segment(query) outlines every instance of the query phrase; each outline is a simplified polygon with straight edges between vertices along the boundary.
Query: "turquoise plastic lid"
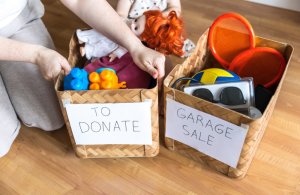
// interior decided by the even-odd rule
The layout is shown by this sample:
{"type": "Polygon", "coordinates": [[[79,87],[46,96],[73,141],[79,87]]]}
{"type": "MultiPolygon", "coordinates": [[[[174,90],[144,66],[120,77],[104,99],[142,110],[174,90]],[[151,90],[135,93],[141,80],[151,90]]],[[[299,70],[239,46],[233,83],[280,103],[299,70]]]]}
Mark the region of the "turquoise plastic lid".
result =
{"type": "Polygon", "coordinates": [[[115,70],[111,68],[101,68],[99,69],[98,69],[94,72],[97,72],[99,75],[103,70],[107,69],[111,71],[114,71],[115,75],[116,74],[115,70]]]}

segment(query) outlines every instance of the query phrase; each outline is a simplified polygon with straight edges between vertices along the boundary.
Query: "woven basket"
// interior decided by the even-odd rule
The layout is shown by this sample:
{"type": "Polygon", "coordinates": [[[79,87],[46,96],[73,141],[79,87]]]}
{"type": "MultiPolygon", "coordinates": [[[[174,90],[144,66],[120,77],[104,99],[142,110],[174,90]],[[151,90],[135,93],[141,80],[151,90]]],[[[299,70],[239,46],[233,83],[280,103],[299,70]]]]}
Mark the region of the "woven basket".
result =
{"type": "MultiPolygon", "coordinates": [[[[278,85],[274,95],[268,105],[262,117],[258,119],[252,119],[244,115],[192,96],[180,91],[179,86],[187,81],[179,82],[174,89],[170,88],[170,87],[178,78],[187,76],[190,77],[202,70],[209,68],[223,68],[214,58],[208,46],[208,36],[209,30],[207,30],[200,38],[194,51],[185,61],[182,65],[177,65],[164,81],[165,109],[166,114],[166,97],[171,98],[180,103],[217,117],[239,126],[243,123],[249,126],[249,128],[236,169],[229,166],[207,155],[206,155],[191,147],[178,141],[172,139],[165,136],[165,143],[168,149],[172,150],[194,160],[210,167],[232,178],[240,179],[244,177],[263,135],[273,110],[285,76],[287,67],[280,82],[278,85]]],[[[288,67],[293,51],[293,47],[287,44],[273,41],[258,37],[256,37],[256,47],[270,47],[277,50],[284,55],[288,67]]],[[[165,125],[166,123],[166,115],[165,117],[165,125]]]]}
{"type": "MultiPolygon", "coordinates": [[[[74,149],[78,157],[82,158],[86,158],[129,157],[152,157],[157,155],[159,151],[159,134],[158,111],[158,97],[157,93],[158,89],[157,87],[150,89],[128,89],[106,90],[96,90],[74,91],[63,91],[64,75],[63,71],[62,71],[55,86],[56,91],[62,111],[71,140],[74,149]],[[107,103],[115,103],[138,102],[144,102],[145,99],[152,99],[151,114],[152,136],[152,145],[121,145],[117,144],[105,145],[77,145],[75,142],[70,124],[66,110],[63,106],[62,99],[69,99],[71,104],[107,103]]],[[[70,42],[70,49],[68,61],[71,67],[72,68],[77,67],[82,68],[87,59],[81,56],[79,50],[80,47],[76,33],[74,33],[70,42]]]]}

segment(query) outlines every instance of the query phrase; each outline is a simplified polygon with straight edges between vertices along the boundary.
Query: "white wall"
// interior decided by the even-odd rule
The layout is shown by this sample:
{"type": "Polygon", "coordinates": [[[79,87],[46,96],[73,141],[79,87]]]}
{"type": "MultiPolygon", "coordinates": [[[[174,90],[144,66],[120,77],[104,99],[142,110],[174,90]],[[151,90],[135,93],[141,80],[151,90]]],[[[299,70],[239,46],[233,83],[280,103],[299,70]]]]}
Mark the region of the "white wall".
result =
{"type": "Polygon", "coordinates": [[[247,1],[263,4],[271,6],[278,7],[291,10],[300,12],[300,0],[245,0],[247,1]]]}

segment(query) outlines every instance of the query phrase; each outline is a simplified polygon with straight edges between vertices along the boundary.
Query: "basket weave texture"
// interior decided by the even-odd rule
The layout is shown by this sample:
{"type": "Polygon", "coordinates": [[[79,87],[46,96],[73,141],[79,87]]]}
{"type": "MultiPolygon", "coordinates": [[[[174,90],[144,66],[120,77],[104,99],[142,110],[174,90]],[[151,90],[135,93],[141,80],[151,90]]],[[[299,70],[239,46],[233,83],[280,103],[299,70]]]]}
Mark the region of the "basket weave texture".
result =
{"type": "MultiPolygon", "coordinates": [[[[81,158],[103,158],[114,157],[151,157],[156,156],[159,152],[159,134],[158,111],[158,98],[157,87],[150,89],[128,89],[106,90],[96,90],[74,91],[63,91],[63,83],[64,75],[63,70],[60,74],[55,86],[56,91],[62,111],[71,140],[72,144],[77,156],[81,158]],[[152,136],[152,145],[121,145],[117,144],[103,145],[77,145],[75,142],[70,124],[66,110],[63,106],[62,99],[69,99],[71,104],[107,103],[123,103],[144,102],[145,99],[152,99],[151,114],[152,136]]],[[[68,61],[71,67],[72,68],[77,67],[82,68],[87,59],[81,56],[79,49],[80,47],[76,33],[74,33],[70,42],[70,49],[68,61]]]]}
{"type": "MultiPolygon", "coordinates": [[[[166,98],[171,98],[178,102],[206,113],[217,117],[234,124],[240,126],[242,123],[248,125],[249,127],[241,153],[236,169],[229,166],[187,145],[172,139],[165,136],[165,143],[167,148],[210,167],[232,178],[239,179],[244,177],[250,165],[252,159],[263,135],[274,108],[286,73],[287,68],[279,84],[278,85],[274,95],[268,105],[262,117],[258,119],[252,119],[247,116],[241,114],[187,94],[179,90],[180,85],[186,82],[186,81],[179,82],[173,90],[170,86],[180,77],[190,77],[202,70],[209,68],[223,68],[214,58],[209,49],[208,42],[208,38],[209,30],[207,30],[200,38],[194,51],[185,61],[183,64],[176,66],[173,70],[166,78],[164,82],[165,107],[164,108],[166,114],[166,98]]],[[[256,37],[256,47],[262,46],[274,48],[283,54],[288,65],[292,55],[293,49],[290,45],[273,41],[258,37],[256,37]]],[[[165,117],[165,126],[166,124],[166,115],[165,117]]]]}

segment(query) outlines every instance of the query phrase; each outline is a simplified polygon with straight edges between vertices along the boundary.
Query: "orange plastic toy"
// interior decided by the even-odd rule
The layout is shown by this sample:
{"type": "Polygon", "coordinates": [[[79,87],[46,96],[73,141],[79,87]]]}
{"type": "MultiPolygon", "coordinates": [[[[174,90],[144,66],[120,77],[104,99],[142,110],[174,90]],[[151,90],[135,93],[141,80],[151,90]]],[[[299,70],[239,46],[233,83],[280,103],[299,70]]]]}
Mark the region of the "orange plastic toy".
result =
{"type": "Polygon", "coordinates": [[[286,62],[282,54],[276,50],[271,48],[265,47],[255,47],[257,48],[250,49],[241,53],[232,61],[228,70],[233,72],[242,77],[253,77],[254,83],[254,88],[258,84],[260,84],[267,88],[269,88],[275,84],[279,82],[284,72],[286,66],[286,62]]]}
{"type": "Polygon", "coordinates": [[[96,72],[92,72],[89,76],[90,85],[89,88],[90,90],[109,89],[115,89],[126,88],[126,82],[124,81],[120,83],[118,83],[118,78],[115,73],[116,72],[106,69],[105,69],[99,74],[96,72]]]}
{"type": "Polygon", "coordinates": [[[209,35],[209,44],[211,51],[214,56],[219,62],[223,67],[224,69],[228,69],[230,65],[234,58],[244,51],[255,47],[255,35],[252,27],[250,23],[242,16],[235,13],[226,13],[217,18],[214,22],[210,30],[209,35]]]}

